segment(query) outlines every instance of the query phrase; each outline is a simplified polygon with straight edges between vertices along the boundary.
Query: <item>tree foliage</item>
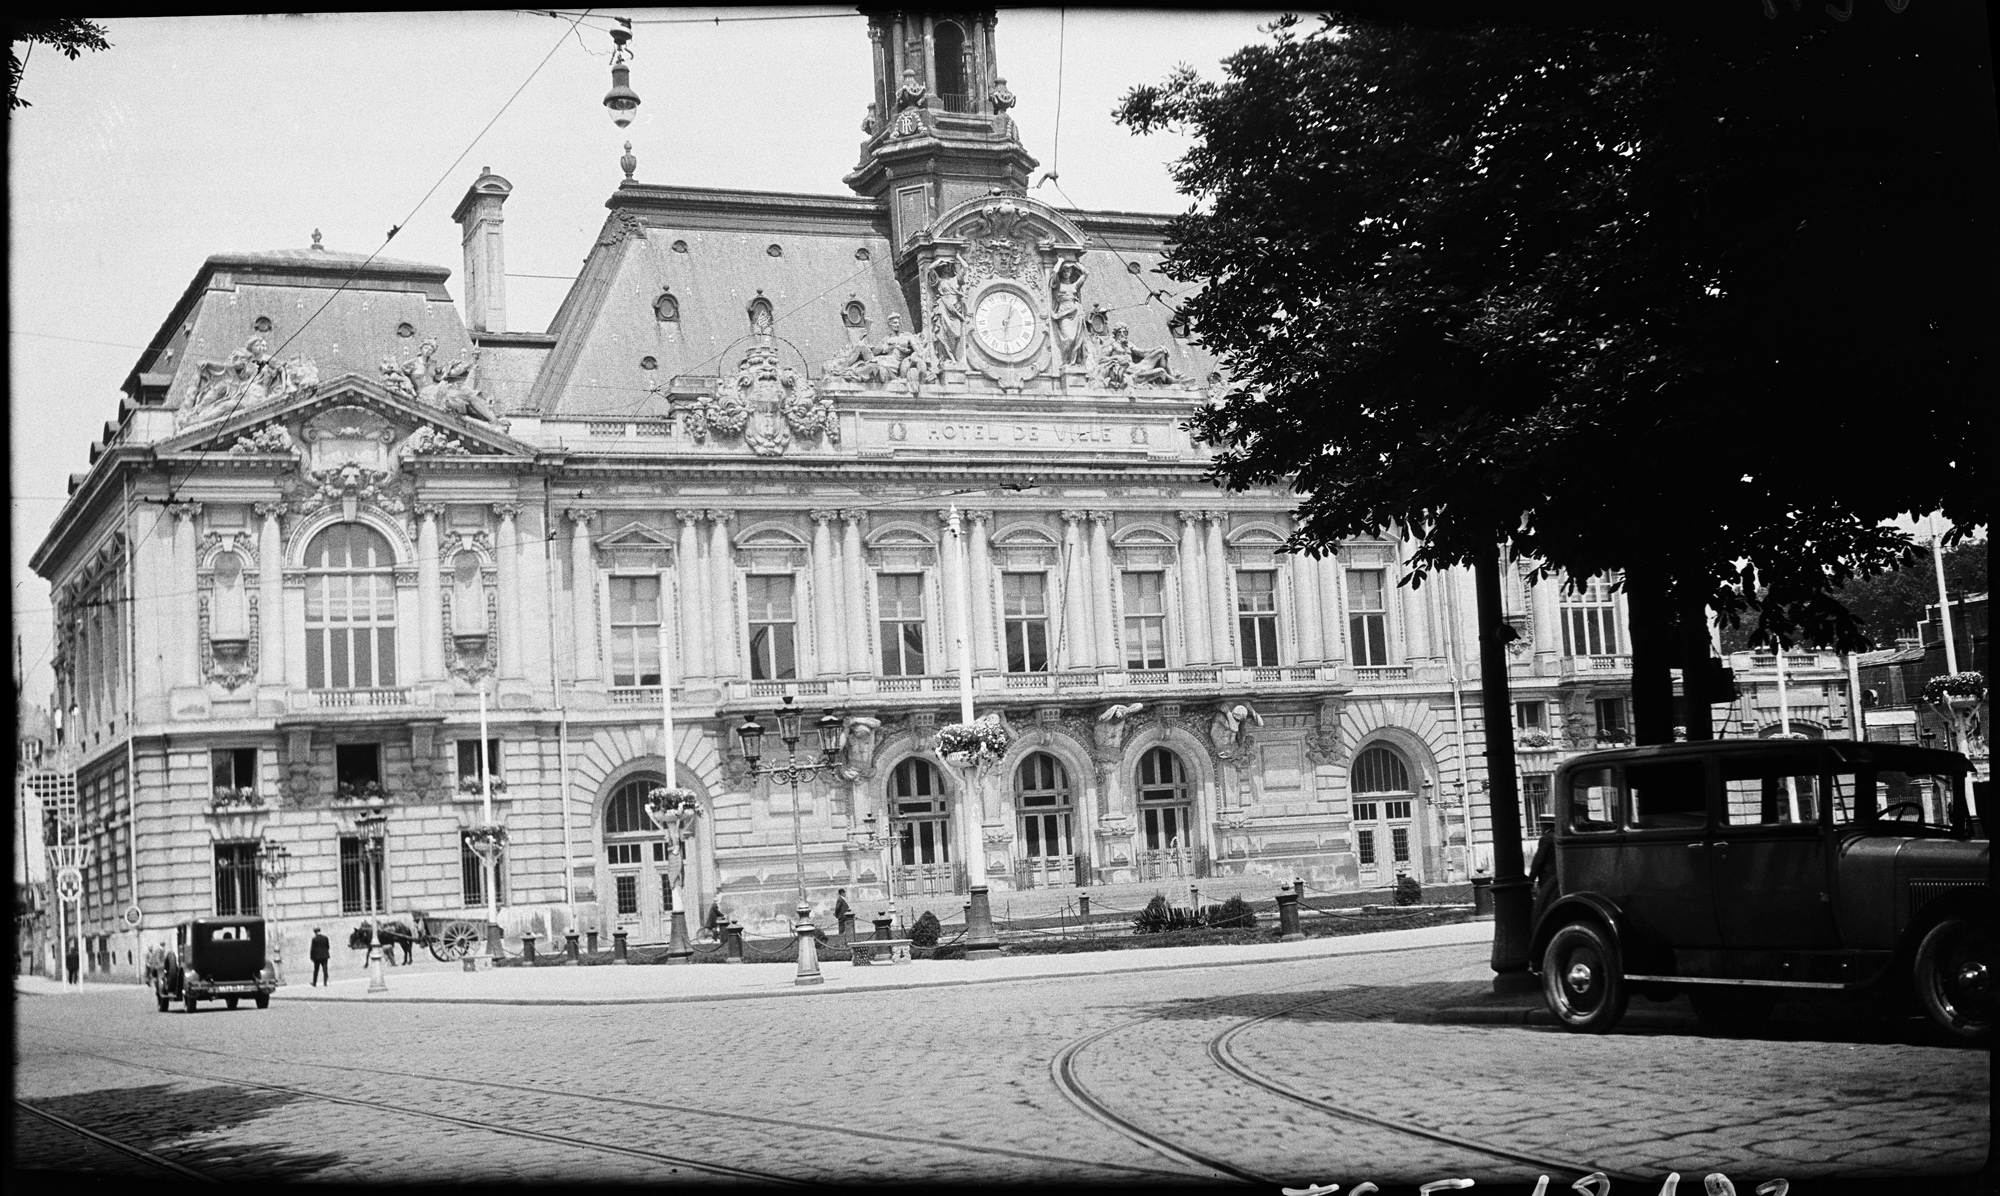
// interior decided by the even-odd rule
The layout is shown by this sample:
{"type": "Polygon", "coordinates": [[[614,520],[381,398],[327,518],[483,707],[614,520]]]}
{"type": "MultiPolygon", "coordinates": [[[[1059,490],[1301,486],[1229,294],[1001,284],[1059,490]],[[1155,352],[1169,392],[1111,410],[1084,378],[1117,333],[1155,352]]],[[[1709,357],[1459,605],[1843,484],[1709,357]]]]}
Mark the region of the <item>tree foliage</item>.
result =
{"type": "MultiPolygon", "coordinates": [[[[1937,601],[1935,570],[1928,547],[1923,547],[1909,566],[1877,575],[1853,579],[1836,592],[1835,598],[1859,621],[1867,637],[1878,647],[1892,646],[1898,637],[1912,634],[1937,601]]],[[[1988,591],[1987,540],[1965,542],[1943,553],[1947,588],[1953,600],[1988,591]]],[[[1753,646],[1746,626],[1724,632],[1723,651],[1740,651],[1753,646]]]]}
{"type": "Polygon", "coordinates": [[[1231,378],[1231,392],[1192,422],[1218,448],[1213,477],[1233,489],[1288,480],[1300,494],[1295,547],[1317,551],[1393,524],[1411,531],[1420,568],[1467,563],[1501,538],[1574,579],[1615,570],[1644,575],[1674,610],[1705,600],[1729,620],[1754,607],[1767,633],[1861,647],[1862,628],[1833,595],[1843,583],[1912,560],[1908,537],[1883,522],[1903,512],[1941,510],[1961,529],[1989,521],[1988,450],[1995,375],[1996,154],[1989,102],[1967,80],[1978,64],[1917,18],[1864,38],[1825,32],[1421,26],[1333,17],[1311,31],[1293,17],[1226,61],[1220,82],[1181,67],[1162,86],[1133,88],[1117,113],[1135,131],[1183,128],[1194,142],[1172,173],[1197,206],[1174,221],[1166,274],[1202,286],[1182,310],[1231,378]]]}
{"type": "Polygon", "coordinates": [[[105,28],[85,19],[74,17],[15,18],[11,35],[7,82],[11,111],[32,105],[17,94],[24,67],[23,59],[12,47],[21,42],[46,44],[74,61],[84,50],[101,51],[110,48],[105,28]]]}

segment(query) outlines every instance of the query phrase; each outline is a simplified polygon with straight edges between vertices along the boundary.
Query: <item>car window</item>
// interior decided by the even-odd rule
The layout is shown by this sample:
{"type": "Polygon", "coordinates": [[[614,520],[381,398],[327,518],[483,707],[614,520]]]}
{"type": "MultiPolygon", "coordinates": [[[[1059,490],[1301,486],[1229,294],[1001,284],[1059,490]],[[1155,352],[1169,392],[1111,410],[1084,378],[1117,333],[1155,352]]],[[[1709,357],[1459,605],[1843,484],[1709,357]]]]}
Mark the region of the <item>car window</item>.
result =
{"type": "Polygon", "coordinates": [[[1856,790],[1853,774],[1827,774],[1820,771],[1822,762],[1793,759],[1745,760],[1723,760],[1724,823],[1733,826],[1768,826],[1818,823],[1822,806],[1830,800],[1841,810],[1851,811],[1856,790]]]}
{"type": "Polygon", "coordinates": [[[1935,829],[1948,829],[1953,782],[1949,775],[1915,774],[1894,770],[1879,770],[1873,774],[1874,783],[1873,804],[1879,821],[1886,828],[1923,826],[1935,829]]]}
{"type": "Polygon", "coordinates": [[[245,941],[249,938],[246,926],[223,926],[212,929],[210,936],[210,941],[222,942],[229,941],[245,941]]]}
{"type": "Polygon", "coordinates": [[[1614,770],[1607,767],[1578,771],[1572,775],[1568,804],[1570,830],[1582,832],[1607,832],[1617,830],[1622,821],[1622,795],[1614,770]]]}
{"type": "Polygon", "coordinates": [[[1700,829],[1706,826],[1705,764],[1698,760],[1629,764],[1625,770],[1629,824],[1634,829],[1700,829]]]}

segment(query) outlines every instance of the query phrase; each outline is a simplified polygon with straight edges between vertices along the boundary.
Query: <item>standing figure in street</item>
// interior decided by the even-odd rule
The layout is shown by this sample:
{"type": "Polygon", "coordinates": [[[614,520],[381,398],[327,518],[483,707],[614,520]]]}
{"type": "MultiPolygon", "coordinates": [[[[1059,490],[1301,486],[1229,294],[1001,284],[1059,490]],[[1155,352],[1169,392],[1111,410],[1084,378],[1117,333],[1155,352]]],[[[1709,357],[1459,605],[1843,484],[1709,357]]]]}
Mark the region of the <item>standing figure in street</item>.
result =
{"type": "Polygon", "coordinates": [[[837,933],[844,939],[851,939],[854,916],[846,895],[846,890],[842,888],[837,890],[837,899],[834,911],[837,927],[837,933]]]}
{"type": "Polygon", "coordinates": [[[316,926],[311,943],[309,955],[313,965],[313,976],[309,986],[317,986],[323,977],[330,987],[330,940],[316,926]]]}
{"type": "Polygon", "coordinates": [[[76,985],[79,981],[80,959],[78,942],[73,939],[68,942],[66,957],[66,971],[68,983],[76,985]]]}

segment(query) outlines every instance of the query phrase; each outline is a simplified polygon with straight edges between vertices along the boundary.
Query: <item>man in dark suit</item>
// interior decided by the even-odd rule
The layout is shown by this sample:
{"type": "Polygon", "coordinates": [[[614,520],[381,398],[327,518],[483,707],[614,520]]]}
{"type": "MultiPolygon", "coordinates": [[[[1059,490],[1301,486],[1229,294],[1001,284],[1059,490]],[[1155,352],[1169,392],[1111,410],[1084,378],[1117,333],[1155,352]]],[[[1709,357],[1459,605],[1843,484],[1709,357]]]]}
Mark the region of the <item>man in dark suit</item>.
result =
{"type": "Polygon", "coordinates": [[[315,928],[309,952],[313,967],[313,976],[309,986],[316,986],[324,976],[330,987],[330,941],[319,928],[315,928]]]}

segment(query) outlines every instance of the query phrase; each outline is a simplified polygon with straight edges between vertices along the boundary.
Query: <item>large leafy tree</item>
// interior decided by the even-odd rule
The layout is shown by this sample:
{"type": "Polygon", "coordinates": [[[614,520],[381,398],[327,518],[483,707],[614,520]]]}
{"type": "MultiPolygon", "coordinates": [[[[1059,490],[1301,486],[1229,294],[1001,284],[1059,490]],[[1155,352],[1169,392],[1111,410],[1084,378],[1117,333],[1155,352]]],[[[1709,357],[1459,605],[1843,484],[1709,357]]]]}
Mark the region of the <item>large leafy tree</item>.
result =
{"type": "Polygon", "coordinates": [[[34,44],[43,44],[75,61],[84,50],[99,51],[110,48],[104,27],[78,17],[16,18],[12,23],[7,81],[11,111],[32,105],[17,94],[25,64],[20,54],[14,48],[16,43],[27,42],[31,54],[34,44]]]}
{"type": "Polygon", "coordinates": [[[1731,621],[1754,609],[1760,635],[1861,646],[1863,630],[1833,595],[1841,584],[1909,559],[1909,538],[1883,522],[1901,512],[1943,509],[1959,528],[1989,521],[1986,451],[1995,380],[1996,155],[1990,96],[1938,17],[1878,25],[1864,37],[1785,26],[1722,30],[1406,24],[1332,15],[1310,30],[1292,17],[1225,62],[1220,82],[1180,69],[1161,86],[1134,88],[1117,115],[1137,131],[1183,127],[1194,141],[1173,175],[1197,206],[1174,222],[1167,275],[1201,285],[1183,311],[1233,379],[1232,391],[1193,422],[1219,448],[1214,476],[1232,488],[1290,480],[1300,494],[1298,547],[1316,551],[1389,524],[1411,529],[1420,567],[1470,563],[1501,539],[1572,578],[1622,570],[1634,613],[1635,719],[1641,738],[1663,739],[1677,621],[1694,626],[1705,603],[1731,621]]]}

